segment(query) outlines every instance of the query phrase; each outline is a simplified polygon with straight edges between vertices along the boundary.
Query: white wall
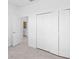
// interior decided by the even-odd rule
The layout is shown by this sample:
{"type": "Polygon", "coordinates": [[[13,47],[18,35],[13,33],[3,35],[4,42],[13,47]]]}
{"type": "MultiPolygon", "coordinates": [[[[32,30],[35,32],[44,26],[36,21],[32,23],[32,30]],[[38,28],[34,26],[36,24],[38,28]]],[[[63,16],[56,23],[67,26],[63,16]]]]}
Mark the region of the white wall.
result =
{"type": "Polygon", "coordinates": [[[18,21],[19,19],[19,14],[18,10],[19,12],[18,8],[10,4],[8,4],[8,45],[11,46],[13,41],[13,31],[15,30],[14,25],[17,19],[18,21]]]}
{"type": "Polygon", "coordinates": [[[66,9],[71,7],[69,6],[70,4],[69,5],[70,1],[68,0],[40,0],[35,4],[24,7],[21,8],[21,12],[20,17],[27,16],[28,16],[28,20],[29,18],[28,23],[28,28],[29,32],[28,30],[29,40],[29,46],[36,47],[36,14],[42,13],[43,11],[43,13],[46,12],[52,11],[56,9],[66,9]]]}

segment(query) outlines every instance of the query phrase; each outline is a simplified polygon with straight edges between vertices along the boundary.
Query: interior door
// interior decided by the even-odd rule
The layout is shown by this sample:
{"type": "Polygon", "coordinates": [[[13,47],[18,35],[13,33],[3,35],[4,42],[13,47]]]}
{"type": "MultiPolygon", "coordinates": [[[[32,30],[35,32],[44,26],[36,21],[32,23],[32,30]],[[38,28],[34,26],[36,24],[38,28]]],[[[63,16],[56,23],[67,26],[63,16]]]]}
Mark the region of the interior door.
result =
{"type": "Polygon", "coordinates": [[[69,19],[70,15],[69,12],[70,14],[70,10],[62,10],[60,11],[59,20],[59,55],[61,56],[68,57],[69,59],[70,55],[70,17],[69,19]]]}
{"type": "Polygon", "coordinates": [[[16,18],[13,22],[13,24],[12,29],[13,27],[12,36],[13,37],[12,42],[13,46],[15,46],[19,44],[21,42],[23,34],[22,36],[22,21],[18,19],[16,21],[16,18]]]}
{"type": "Polygon", "coordinates": [[[57,11],[53,11],[55,12],[45,13],[37,15],[37,48],[39,48],[50,52],[58,55],[58,12],[57,11]]]}

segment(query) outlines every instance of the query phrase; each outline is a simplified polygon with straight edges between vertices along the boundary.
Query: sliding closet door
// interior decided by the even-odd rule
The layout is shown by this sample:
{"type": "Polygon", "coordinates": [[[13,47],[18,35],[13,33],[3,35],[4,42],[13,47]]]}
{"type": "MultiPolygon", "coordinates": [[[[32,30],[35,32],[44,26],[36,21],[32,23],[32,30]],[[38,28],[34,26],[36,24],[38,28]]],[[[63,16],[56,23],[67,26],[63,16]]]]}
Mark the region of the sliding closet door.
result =
{"type": "Polygon", "coordinates": [[[64,11],[60,11],[60,13],[59,17],[60,15],[59,20],[59,55],[61,56],[68,57],[69,59],[70,51],[70,26],[69,28],[70,24],[70,17],[69,19],[70,15],[69,16],[70,11],[68,10],[62,10],[64,11]]]}
{"type": "Polygon", "coordinates": [[[50,13],[45,13],[37,15],[37,48],[39,48],[50,52],[58,55],[58,13],[59,12],[55,11],[50,13]]]}

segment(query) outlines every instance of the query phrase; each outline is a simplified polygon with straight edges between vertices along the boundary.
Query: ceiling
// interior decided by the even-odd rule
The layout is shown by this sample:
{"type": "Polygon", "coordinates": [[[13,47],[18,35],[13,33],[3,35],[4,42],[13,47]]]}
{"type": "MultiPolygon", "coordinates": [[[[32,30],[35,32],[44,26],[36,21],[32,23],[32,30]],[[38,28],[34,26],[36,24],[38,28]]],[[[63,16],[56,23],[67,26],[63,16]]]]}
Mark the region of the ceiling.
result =
{"type": "Polygon", "coordinates": [[[21,7],[29,5],[37,2],[39,0],[8,0],[8,3],[16,6],[21,7]]]}

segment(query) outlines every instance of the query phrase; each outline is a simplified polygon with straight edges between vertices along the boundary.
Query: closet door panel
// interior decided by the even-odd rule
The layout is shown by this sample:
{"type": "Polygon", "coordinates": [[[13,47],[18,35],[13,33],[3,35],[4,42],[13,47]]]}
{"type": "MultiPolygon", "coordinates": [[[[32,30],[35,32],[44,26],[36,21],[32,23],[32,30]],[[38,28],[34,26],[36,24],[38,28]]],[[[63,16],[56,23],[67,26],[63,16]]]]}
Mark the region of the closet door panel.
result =
{"type": "Polygon", "coordinates": [[[37,15],[37,48],[39,48],[50,52],[58,55],[58,12],[56,11],[54,12],[53,12],[46,14],[37,15]]]}
{"type": "Polygon", "coordinates": [[[59,20],[59,55],[61,56],[68,57],[69,59],[70,55],[70,17],[69,19],[70,15],[69,16],[70,11],[68,10],[62,10],[64,11],[60,11],[59,20]]]}

